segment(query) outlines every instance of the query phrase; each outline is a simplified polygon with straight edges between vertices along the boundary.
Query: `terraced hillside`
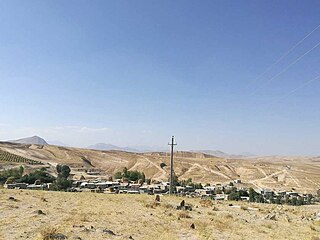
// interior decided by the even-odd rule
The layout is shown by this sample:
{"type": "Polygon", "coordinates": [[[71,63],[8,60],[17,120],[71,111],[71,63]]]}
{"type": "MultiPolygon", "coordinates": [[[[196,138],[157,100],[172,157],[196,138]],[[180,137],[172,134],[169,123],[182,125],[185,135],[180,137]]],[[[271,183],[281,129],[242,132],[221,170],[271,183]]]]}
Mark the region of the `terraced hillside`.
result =
{"type": "MultiPolygon", "coordinates": [[[[290,190],[294,189],[301,192],[314,192],[320,188],[320,157],[262,157],[246,159],[224,159],[201,153],[187,152],[175,152],[175,171],[180,179],[192,178],[194,182],[209,183],[220,183],[229,182],[236,179],[241,179],[243,186],[251,186],[257,189],[264,188],[279,190],[290,190]]],[[[113,175],[116,171],[121,170],[126,167],[130,170],[137,170],[145,172],[147,178],[155,180],[164,180],[168,179],[169,169],[169,155],[163,152],[143,153],[135,153],[119,151],[103,151],[47,145],[14,144],[10,143],[0,143],[0,150],[8,152],[35,161],[40,161],[46,165],[54,169],[57,164],[66,164],[70,166],[75,179],[83,176],[86,178],[93,178],[100,177],[105,178],[113,175]],[[89,173],[94,171],[95,175],[89,173]]],[[[8,163],[0,162],[0,168],[10,167],[8,163]]]]}
{"type": "Polygon", "coordinates": [[[19,163],[36,164],[43,164],[39,161],[37,161],[30,159],[14,154],[11,153],[6,151],[0,150],[0,161],[13,162],[19,163]]]}

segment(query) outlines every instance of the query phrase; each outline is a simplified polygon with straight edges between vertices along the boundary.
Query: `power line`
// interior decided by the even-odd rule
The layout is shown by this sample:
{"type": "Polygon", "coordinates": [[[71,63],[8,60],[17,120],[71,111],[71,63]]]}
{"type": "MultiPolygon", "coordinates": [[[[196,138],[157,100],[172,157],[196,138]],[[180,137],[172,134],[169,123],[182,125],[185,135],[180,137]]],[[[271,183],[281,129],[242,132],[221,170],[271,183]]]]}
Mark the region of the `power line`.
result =
{"type": "Polygon", "coordinates": [[[312,78],[312,79],[308,81],[303,84],[302,84],[288,93],[279,98],[278,101],[282,100],[293,94],[299,90],[305,87],[315,81],[319,79],[320,77],[320,75],[316,76],[318,77],[312,78]]]}
{"type": "MultiPolygon", "coordinates": [[[[263,76],[276,65],[283,59],[287,56],[295,49],[304,41],[317,30],[320,26],[320,24],[309,33],[305,36],[286,52],[282,55],[281,55],[279,59],[278,59],[273,63],[263,72],[256,78],[253,81],[253,83],[260,79],[263,76]]],[[[250,86],[251,84],[247,85],[250,86]]]]}
{"type": "MultiPolygon", "coordinates": [[[[304,57],[319,46],[320,44],[320,40],[318,43],[306,52],[304,53],[295,60],[288,65],[288,66],[278,73],[269,79],[267,80],[265,85],[271,82],[276,78],[287,71],[290,68],[295,64],[298,62],[304,57]]],[[[263,88],[264,87],[259,87],[261,88],[257,88],[255,92],[251,95],[253,95],[259,90],[263,88]]]]}

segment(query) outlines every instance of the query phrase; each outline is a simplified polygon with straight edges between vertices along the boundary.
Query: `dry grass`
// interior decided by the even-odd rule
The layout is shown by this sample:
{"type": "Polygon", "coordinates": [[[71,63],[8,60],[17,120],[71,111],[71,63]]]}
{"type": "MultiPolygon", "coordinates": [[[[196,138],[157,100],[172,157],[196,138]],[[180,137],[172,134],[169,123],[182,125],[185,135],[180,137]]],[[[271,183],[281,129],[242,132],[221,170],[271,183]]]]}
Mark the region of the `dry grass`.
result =
{"type": "Polygon", "coordinates": [[[191,218],[190,214],[188,212],[184,211],[178,213],[178,218],[181,218],[179,219],[184,218],[191,218]]]}
{"type": "Polygon", "coordinates": [[[213,202],[210,200],[200,200],[200,202],[199,202],[202,207],[212,207],[213,206],[213,202]]]}
{"type": "Polygon", "coordinates": [[[43,229],[40,232],[38,239],[45,240],[51,240],[53,235],[59,233],[58,229],[54,227],[47,227],[43,229]]]}
{"type": "Polygon", "coordinates": [[[244,210],[248,210],[248,206],[241,205],[240,209],[244,210]]]}
{"type": "MultiPolygon", "coordinates": [[[[129,239],[130,235],[134,239],[250,239],[289,239],[311,239],[320,234],[320,223],[301,218],[304,216],[309,216],[320,211],[320,206],[303,206],[299,208],[287,206],[280,208],[273,205],[254,204],[235,207],[228,206],[228,202],[220,202],[218,212],[216,206],[206,207],[208,203],[197,199],[184,198],[187,204],[199,207],[191,211],[176,210],[175,206],[179,205],[183,198],[166,196],[161,197],[161,204],[153,206],[154,196],[142,195],[113,195],[90,193],[75,193],[7,190],[0,189],[0,239],[35,239],[40,240],[49,239],[50,234],[64,234],[70,239],[110,239],[129,239]],[[266,212],[277,213],[277,221],[263,219],[268,213],[266,212]],[[40,209],[45,212],[45,216],[34,212],[40,209]],[[253,211],[252,208],[259,208],[265,211],[253,211]],[[9,200],[10,196],[14,197],[18,202],[9,200]],[[292,222],[285,221],[286,216],[290,218],[292,222]],[[195,225],[194,230],[189,226],[195,225]]],[[[234,206],[240,203],[234,202],[234,206]]]]}

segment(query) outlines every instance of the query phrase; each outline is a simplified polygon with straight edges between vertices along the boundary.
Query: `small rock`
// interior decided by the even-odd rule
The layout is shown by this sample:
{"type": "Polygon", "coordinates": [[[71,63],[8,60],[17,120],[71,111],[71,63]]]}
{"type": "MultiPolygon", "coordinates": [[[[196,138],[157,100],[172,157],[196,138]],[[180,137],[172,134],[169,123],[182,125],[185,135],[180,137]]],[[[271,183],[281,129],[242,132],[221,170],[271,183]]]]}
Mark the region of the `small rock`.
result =
{"type": "Polygon", "coordinates": [[[276,221],[276,215],[275,214],[269,215],[270,214],[267,215],[263,218],[261,219],[266,220],[272,220],[276,221]]]}
{"type": "Polygon", "coordinates": [[[54,233],[56,234],[50,234],[49,239],[60,240],[62,240],[67,239],[67,236],[63,234],[59,233],[54,233]]]}
{"type": "Polygon", "coordinates": [[[114,236],[116,235],[113,231],[108,229],[104,229],[103,232],[114,236]]]}
{"type": "Polygon", "coordinates": [[[195,224],[193,222],[190,226],[191,229],[195,229],[195,224]]]}
{"type": "Polygon", "coordinates": [[[38,214],[41,215],[45,215],[45,214],[42,210],[38,210],[34,212],[38,214]]]}
{"type": "Polygon", "coordinates": [[[155,200],[155,202],[158,202],[159,204],[160,200],[160,195],[156,195],[155,200]]]}
{"type": "Polygon", "coordinates": [[[129,236],[129,238],[130,240],[134,240],[135,239],[131,236],[129,236]]]}

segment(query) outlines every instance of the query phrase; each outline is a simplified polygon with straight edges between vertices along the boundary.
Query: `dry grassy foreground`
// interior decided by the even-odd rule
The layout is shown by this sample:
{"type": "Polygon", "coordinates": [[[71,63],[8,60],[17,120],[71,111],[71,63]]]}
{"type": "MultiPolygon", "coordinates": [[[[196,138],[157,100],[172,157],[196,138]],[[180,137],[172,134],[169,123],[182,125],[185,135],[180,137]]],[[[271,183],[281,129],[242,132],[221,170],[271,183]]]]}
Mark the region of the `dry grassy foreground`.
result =
{"type": "Polygon", "coordinates": [[[184,198],[186,202],[193,205],[193,210],[187,212],[174,209],[181,202],[182,198],[165,196],[161,197],[161,206],[154,206],[154,196],[142,195],[113,195],[89,193],[74,193],[14,190],[8,190],[0,189],[0,239],[45,239],[48,233],[53,232],[64,234],[69,239],[190,239],[317,239],[320,234],[320,223],[309,219],[314,214],[320,212],[320,205],[297,207],[257,204],[238,203],[234,201],[233,206],[228,206],[229,202],[220,203],[195,199],[184,198]],[[262,219],[268,215],[275,215],[275,220],[262,219]],[[193,222],[195,229],[189,228],[193,222]],[[37,211],[42,209],[43,215],[37,211]]]}

